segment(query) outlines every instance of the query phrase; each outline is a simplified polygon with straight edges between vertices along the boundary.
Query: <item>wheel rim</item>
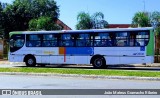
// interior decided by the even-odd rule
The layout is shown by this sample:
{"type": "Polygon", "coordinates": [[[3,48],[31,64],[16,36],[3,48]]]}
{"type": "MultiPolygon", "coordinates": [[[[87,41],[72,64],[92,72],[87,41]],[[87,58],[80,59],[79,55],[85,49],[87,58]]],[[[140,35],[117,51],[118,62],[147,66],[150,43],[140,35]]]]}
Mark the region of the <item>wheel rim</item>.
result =
{"type": "Polygon", "coordinates": [[[94,65],[96,65],[96,67],[101,67],[102,65],[102,59],[99,59],[99,58],[95,60],[94,65]]]}
{"type": "Polygon", "coordinates": [[[28,59],[28,64],[31,65],[32,65],[34,61],[32,60],[34,59],[28,59]]]}

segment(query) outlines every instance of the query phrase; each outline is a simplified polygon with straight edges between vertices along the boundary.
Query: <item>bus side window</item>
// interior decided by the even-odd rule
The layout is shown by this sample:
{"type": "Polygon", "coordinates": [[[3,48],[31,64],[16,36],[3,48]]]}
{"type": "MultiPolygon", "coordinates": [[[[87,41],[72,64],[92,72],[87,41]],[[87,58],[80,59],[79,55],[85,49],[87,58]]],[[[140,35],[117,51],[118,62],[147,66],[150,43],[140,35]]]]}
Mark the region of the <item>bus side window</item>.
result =
{"type": "Polygon", "coordinates": [[[76,46],[83,47],[81,46],[85,46],[85,42],[87,41],[84,40],[77,40],[76,42],[76,46]]]}
{"type": "Polygon", "coordinates": [[[149,40],[149,33],[146,31],[141,31],[137,32],[136,38],[136,42],[135,45],[138,46],[146,46],[149,40]]]}
{"type": "Polygon", "coordinates": [[[48,47],[51,46],[50,41],[44,41],[43,43],[43,47],[44,46],[48,47]]]}
{"type": "Polygon", "coordinates": [[[57,45],[57,41],[50,41],[50,46],[56,47],[57,45]]]}
{"type": "Polygon", "coordinates": [[[39,34],[35,35],[37,34],[28,34],[27,37],[27,46],[30,47],[40,47],[41,45],[41,35],[39,34]]]}
{"type": "Polygon", "coordinates": [[[107,44],[109,45],[107,46],[112,46],[112,41],[110,40],[108,40],[107,44]]]}
{"type": "Polygon", "coordinates": [[[33,41],[27,41],[26,44],[27,47],[33,47],[34,45],[33,41]]]}
{"type": "Polygon", "coordinates": [[[135,43],[135,46],[141,46],[139,42],[137,40],[135,43]]]}
{"type": "Polygon", "coordinates": [[[89,34],[79,34],[75,35],[77,36],[76,42],[76,46],[82,47],[89,46],[90,46],[89,34]]]}
{"type": "Polygon", "coordinates": [[[111,40],[110,39],[111,45],[111,46],[115,46],[116,36],[114,32],[110,33],[109,32],[109,36],[111,40]]]}
{"type": "Polygon", "coordinates": [[[107,46],[108,40],[106,39],[102,39],[101,42],[101,46],[107,46]]]}
{"type": "Polygon", "coordinates": [[[33,46],[30,40],[29,42],[28,40],[27,45],[27,46],[32,47],[33,46]]]}
{"type": "Polygon", "coordinates": [[[116,46],[125,47],[123,46],[128,46],[129,45],[128,38],[129,34],[126,30],[125,32],[121,31],[123,32],[116,32],[116,46]]]}
{"type": "Polygon", "coordinates": [[[70,34],[62,34],[61,37],[60,41],[61,39],[60,44],[60,46],[70,46],[68,47],[73,46],[74,46],[74,36],[73,36],[70,34]]]}
{"type": "Polygon", "coordinates": [[[36,45],[34,46],[39,47],[41,46],[41,42],[40,41],[36,41],[36,45]]]}

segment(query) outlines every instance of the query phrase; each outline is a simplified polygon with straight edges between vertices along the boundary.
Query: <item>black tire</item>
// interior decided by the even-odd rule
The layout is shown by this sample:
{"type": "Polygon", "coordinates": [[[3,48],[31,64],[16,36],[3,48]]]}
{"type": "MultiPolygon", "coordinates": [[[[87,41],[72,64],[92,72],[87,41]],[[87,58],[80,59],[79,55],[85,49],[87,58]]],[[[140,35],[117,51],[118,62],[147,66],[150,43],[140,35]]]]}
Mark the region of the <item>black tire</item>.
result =
{"type": "Polygon", "coordinates": [[[31,56],[32,57],[27,57],[25,62],[26,64],[26,66],[31,67],[35,67],[36,66],[36,62],[35,58],[31,56]]]}
{"type": "Polygon", "coordinates": [[[98,69],[102,68],[106,68],[106,63],[105,59],[101,56],[94,58],[92,62],[93,67],[98,69]]]}

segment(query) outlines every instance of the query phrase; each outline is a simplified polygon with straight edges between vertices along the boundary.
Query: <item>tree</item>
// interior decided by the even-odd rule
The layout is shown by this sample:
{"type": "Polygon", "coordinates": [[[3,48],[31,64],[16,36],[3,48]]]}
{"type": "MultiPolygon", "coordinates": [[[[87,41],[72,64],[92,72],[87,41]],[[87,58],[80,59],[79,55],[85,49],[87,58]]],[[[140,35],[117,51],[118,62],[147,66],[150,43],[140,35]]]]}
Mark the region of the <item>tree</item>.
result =
{"type": "Polygon", "coordinates": [[[76,26],[76,29],[101,29],[107,27],[108,23],[108,22],[104,20],[104,14],[100,12],[97,12],[92,15],[92,16],[88,13],[82,12],[77,15],[77,20],[78,22],[76,26]]]}
{"type": "Polygon", "coordinates": [[[155,11],[151,13],[150,16],[150,23],[152,26],[153,27],[154,27],[156,34],[156,35],[160,35],[160,12],[156,11],[155,11]]]}
{"type": "Polygon", "coordinates": [[[5,18],[6,22],[6,25],[8,29],[7,28],[5,32],[15,31],[19,30],[17,31],[23,30],[27,30],[28,26],[28,22],[31,18],[32,20],[32,17],[30,11],[31,9],[28,7],[29,3],[27,0],[15,0],[12,5],[8,5],[5,9],[4,11],[6,15],[6,20],[5,18]]]}
{"type": "Polygon", "coordinates": [[[51,17],[41,16],[43,17],[37,18],[39,19],[34,19],[30,20],[29,25],[29,29],[32,30],[60,30],[63,28],[61,27],[55,23],[54,22],[51,17]]]}
{"type": "Polygon", "coordinates": [[[137,12],[134,16],[132,20],[132,24],[137,26],[140,27],[146,27],[150,26],[148,13],[142,12],[137,12]]]}
{"type": "Polygon", "coordinates": [[[158,35],[159,37],[160,33],[160,26],[159,26],[155,28],[155,32],[157,36],[158,35]]]}
{"type": "Polygon", "coordinates": [[[82,12],[78,14],[77,18],[78,24],[76,26],[77,29],[91,29],[93,27],[92,22],[92,20],[89,14],[89,13],[82,12]]]}
{"type": "Polygon", "coordinates": [[[57,19],[59,16],[59,6],[57,6],[55,1],[53,0],[32,0],[32,5],[31,5],[34,18],[37,18],[43,16],[51,17],[53,20],[57,20],[57,19]]]}
{"type": "Polygon", "coordinates": [[[160,12],[156,11],[155,11],[151,13],[150,16],[150,22],[152,26],[156,28],[156,27],[160,26],[160,12]]]}
{"type": "Polygon", "coordinates": [[[102,28],[106,28],[108,24],[108,22],[104,20],[104,14],[101,12],[97,12],[93,14],[92,17],[92,23],[93,21],[92,25],[93,23],[93,28],[96,29],[102,28]]]}
{"type": "Polygon", "coordinates": [[[40,17],[44,16],[51,17],[52,21],[56,21],[58,19],[59,15],[59,7],[57,6],[55,1],[53,0],[16,0],[12,3],[14,4],[9,5],[4,9],[5,17],[4,27],[5,37],[7,37],[8,39],[9,35],[8,37],[9,32],[14,31],[23,31],[28,30],[29,26],[29,21],[33,19],[38,19],[40,17]]]}
{"type": "Polygon", "coordinates": [[[33,19],[29,21],[29,30],[33,31],[37,31],[38,30],[37,27],[37,19],[33,19]]]}
{"type": "Polygon", "coordinates": [[[2,3],[0,1],[0,38],[3,38],[3,32],[4,34],[3,25],[3,12],[2,3]]]}
{"type": "Polygon", "coordinates": [[[0,12],[3,11],[2,7],[2,3],[0,1],[0,12]]]}

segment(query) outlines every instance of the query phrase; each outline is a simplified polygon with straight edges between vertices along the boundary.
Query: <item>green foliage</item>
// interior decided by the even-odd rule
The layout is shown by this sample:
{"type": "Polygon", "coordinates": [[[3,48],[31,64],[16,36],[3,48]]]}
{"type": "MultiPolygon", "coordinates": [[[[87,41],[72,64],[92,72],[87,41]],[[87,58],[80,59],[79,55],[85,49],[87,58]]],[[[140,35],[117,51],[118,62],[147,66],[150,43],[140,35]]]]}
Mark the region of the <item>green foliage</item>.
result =
{"type": "Polygon", "coordinates": [[[156,28],[156,27],[160,26],[160,12],[156,11],[155,11],[151,13],[150,16],[150,22],[152,26],[156,28]]]}
{"type": "MultiPolygon", "coordinates": [[[[59,16],[59,8],[54,0],[16,0],[12,3],[14,4],[8,5],[4,10],[3,8],[4,15],[4,19],[3,23],[4,23],[3,27],[5,34],[5,38],[8,38],[9,36],[9,32],[14,31],[24,31],[29,29],[29,21],[33,19],[38,19],[39,17],[43,17],[43,16],[47,17],[51,17],[51,18],[54,24],[54,20],[55,22],[59,16]]],[[[33,28],[31,28],[33,31],[34,27],[35,26],[30,26],[33,28]]],[[[34,24],[32,23],[31,23],[32,25],[34,24]]]]}
{"type": "Polygon", "coordinates": [[[3,11],[1,1],[0,3],[0,12],[3,11]]]}
{"type": "Polygon", "coordinates": [[[58,25],[56,25],[56,22],[55,24],[51,17],[45,17],[43,16],[37,19],[34,19],[30,20],[29,25],[29,30],[61,30],[62,28],[58,25]]]}
{"type": "Polygon", "coordinates": [[[132,23],[135,27],[135,25],[139,27],[146,27],[150,26],[148,13],[142,12],[137,12],[134,16],[132,20],[132,23]]]}
{"type": "Polygon", "coordinates": [[[91,29],[93,27],[92,24],[92,20],[89,14],[89,13],[88,13],[83,12],[79,13],[77,17],[78,23],[76,26],[77,29],[91,29]]]}
{"type": "Polygon", "coordinates": [[[96,29],[106,28],[108,26],[108,22],[104,20],[104,14],[101,12],[97,12],[93,14],[91,18],[92,18],[92,20],[93,28],[96,29]]]}
{"type": "Polygon", "coordinates": [[[155,11],[151,13],[150,16],[150,22],[152,26],[153,28],[154,26],[155,31],[157,36],[160,35],[160,12],[156,11],[155,11]]]}
{"type": "Polygon", "coordinates": [[[37,27],[38,29],[47,30],[49,29],[48,26],[52,21],[50,17],[40,17],[37,21],[37,27]]]}
{"type": "Polygon", "coordinates": [[[37,29],[37,19],[33,19],[29,21],[29,30],[34,31],[38,30],[37,29]]]}
{"type": "Polygon", "coordinates": [[[43,16],[51,17],[53,20],[57,20],[57,19],[59,16],[59,7],[57,6],[55,1],[53,0],[32,0],[32,10],[34,18],[37,18],[43,16]]]}
{"type": "Polygon", "coordinates": [[[146,27],[150,26],[154,27],[154,29],[156,33],[156,35],[160,35],[160,12],[156,11],[155,11],[151,13],[146,12],[148,13],[141,12],[137,12],[134,16],[132,20],[132,27],[146,27]]]}
{"type": "Polygon", "coordinates": [[[3,38],[3,32],[4,34],[3,25],[3,11],[1,1],[0,3],[0,38],[3,38]]]}
{"type": "Polygon", "coordinates": [[[159,26],[155,28],[155,30],[156,36],[160,35],[160,27],[159,26]]]}
{"type": "Polygon", "coordinates": [[[104,14],[100,12],[97,12],[92,15],[92,16],[88,13],[82,12],[77,15],[77,20],[78,22],[76,26],[76,29],[101,29],[107,27],[108,23],[108,22],[104,20],[104,14]]]}
{"type": "Polygon", "coordinates": [[[132,71],[116,70],[92,70],[88,69],[90,70],[86,69],[87,70],[81,69],[75,69],[71,68],[73,69],[67,68],[0,68],[0,72],[23,72],[27,74],[28,73],[46,73],[55,74],[53,73],[57,74],[55,73],[62,74],[71,74],[86,75],[96,75],[111,76],[131,76],[146,77],[160,77],[160,72],[156,71],[158,72],[154,71],[134,71],[136,70],[132,71]]]}

